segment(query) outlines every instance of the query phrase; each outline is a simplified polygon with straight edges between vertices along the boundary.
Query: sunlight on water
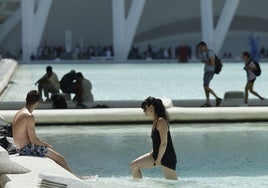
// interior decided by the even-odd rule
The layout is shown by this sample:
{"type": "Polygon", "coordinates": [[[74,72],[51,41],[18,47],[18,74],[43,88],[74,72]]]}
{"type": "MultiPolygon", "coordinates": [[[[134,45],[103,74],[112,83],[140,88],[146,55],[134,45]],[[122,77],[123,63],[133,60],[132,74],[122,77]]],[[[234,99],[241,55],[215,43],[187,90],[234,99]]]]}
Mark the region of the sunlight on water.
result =
{"type": "Polygon", "coordinates": [[[172,181],[166,180],[162,178],[145,178],[142,180],[136,181],[129,177],[123,177],[117,178],[113,177],[109,178],[97,178],[93,180],[88,180],[87,183],[97,188],[107,188],[105,187],[114,188],[122,187],[133,188],[146,188],[150,187],[159,188],[212,188],[245,188],[254,187],[263,188],[267,188],[268,184],[268,176],[264,176],[260,177],[232,177],[210,178],[181,178],[177,181],[172,181]]]}
{"type": "MultiPolygon", "coordinates": [[[[172,63],[152,63],[142,64],[141,63],[125,64],[51,64],[54,70],[58,75],[59,79],[66,73],[73,69],[80,71],[92,82],[93,86],[92,90],[95,100],[142,100],[148,96],[152,96],[175,99],[201,99],[205,98],[202,84],[203,70],[203,65],[200,63],[190,63],[186,64],[172,63]]],[[[37,88],[34,84],[45,72],[46,65],[40,64],[34,64],[32,65],[19,65],[17,70],[12,79],[13,84],[11,84],[2,99],[4,101],[24,101],[28,90],[37,88]]],[[[220,75],[215,75],[211,85],[214,90],[222,98],[226,91],[243,91],[246,81],[246,74],[241,63],[224,63],[224,67],[220,75]]],[[[261,95],[267,96],[267,92],[266,83],[268,79],[268,74],[265,74],[268,64],[262,64],[262,76],[257,78],[254,86],[261,95]]]]}
{"type": "Polygon", "coordinates": [[[90,126],[66,126],[38,127],[37,132],[40,137],[52,144],[57,151],[63,154],[71,167],[77,175],[92,176],[96,178],[86,181],[91,185],[98,188],[109,187],[125,187],[129,188],[144,187],[154,187],[158,188],[167,187],[187,187],[191,188],[208,187],[218,188],[231,187],[245,188],[248,187],[268,187],[268,128],[267,123],[235,123],[229,124],[223,123],[221,124],[175,124],[170,127],[174,145],[178,158],[178,162],[176,170],[179,177],[179,181],[169,181],[164,179],[161,168],[148,169],[142,170],[144,179],[137,181],[131,179],[130,162],[137,157],[151,150],[150,125],[90,126]]]}

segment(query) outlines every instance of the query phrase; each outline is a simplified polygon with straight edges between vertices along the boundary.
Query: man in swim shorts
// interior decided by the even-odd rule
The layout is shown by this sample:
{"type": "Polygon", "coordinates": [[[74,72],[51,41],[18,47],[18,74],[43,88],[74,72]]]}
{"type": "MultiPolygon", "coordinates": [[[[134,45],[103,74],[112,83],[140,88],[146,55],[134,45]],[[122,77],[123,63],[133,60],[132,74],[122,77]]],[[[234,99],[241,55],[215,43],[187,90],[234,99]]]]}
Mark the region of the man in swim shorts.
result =
{"type": "Polygon", "coordinates": [[[26,105],[16,113],[13,120],[12,127],[14,141],[19,150],[19,154],[21,155],[41,157],[47,157],[53,160],[58,164],[67,170],[73,173],[67,164],[63,156],[53,150],[51,145],[41,140],[36,136],[35,127],[35,119],[32,113],[33,111],[38,105],[41,98],[40,93],[36,90],[32,90],[28,92],[26,99],[26,105]]]}
{"type": "Polygon", "coordinates": [[[48,151],[48,147],[46,146],[38,146],[33,144],[29,144],[23,147],[19,150],[19,154],[22,155],[34,156],[41,157],[45,157],[45,155],[48,151]]]}

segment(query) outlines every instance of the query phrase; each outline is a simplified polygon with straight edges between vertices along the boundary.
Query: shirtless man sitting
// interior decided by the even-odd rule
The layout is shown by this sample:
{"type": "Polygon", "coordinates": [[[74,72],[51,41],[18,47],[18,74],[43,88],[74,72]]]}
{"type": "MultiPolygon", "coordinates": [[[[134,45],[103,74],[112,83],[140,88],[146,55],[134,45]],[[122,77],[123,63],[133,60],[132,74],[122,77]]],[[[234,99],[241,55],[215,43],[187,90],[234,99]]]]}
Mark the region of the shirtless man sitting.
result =
{"type": "Polygon", "coordinates": [[[13,137],[16,144],[19,150],[19,154],[22,155],[42,157],[47,157],[53,160],[58,164],[67,170],[73,173],[67,164],[63,156],[53,150],[51,145],[37,138],[35,130],[35,119],[32,113],[34,109],[38,106],[41,96],[37,90],[32,90],[28,92],[26,100],[26,106],[17,112],[13,120],[12,128],[13,132],[13,137]]]}

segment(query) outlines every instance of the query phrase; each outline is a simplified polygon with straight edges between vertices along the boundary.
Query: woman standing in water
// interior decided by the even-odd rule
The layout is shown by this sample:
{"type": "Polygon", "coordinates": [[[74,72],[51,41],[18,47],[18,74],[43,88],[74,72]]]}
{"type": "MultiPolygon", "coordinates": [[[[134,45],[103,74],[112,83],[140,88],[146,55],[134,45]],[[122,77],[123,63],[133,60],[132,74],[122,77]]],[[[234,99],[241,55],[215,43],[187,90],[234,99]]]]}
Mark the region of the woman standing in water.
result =
{"type": "Polygon", "coordinates": [[[152,131],[151,136],[153,144],[153,150],[150,152],[132,161],[131,166],[133,178],[137,179],[142,178],[141,168],[152,168],[157,166],[161,166],[166,179],[177,180],[177,175],[175,170],[177,161],[176,156],[171,137],[169,129],[168,115],[164,106],[161,100],[153,97],[149,97],[142,103],[141,107],[144,111],[145,114],[153,119],[152,131]]]}

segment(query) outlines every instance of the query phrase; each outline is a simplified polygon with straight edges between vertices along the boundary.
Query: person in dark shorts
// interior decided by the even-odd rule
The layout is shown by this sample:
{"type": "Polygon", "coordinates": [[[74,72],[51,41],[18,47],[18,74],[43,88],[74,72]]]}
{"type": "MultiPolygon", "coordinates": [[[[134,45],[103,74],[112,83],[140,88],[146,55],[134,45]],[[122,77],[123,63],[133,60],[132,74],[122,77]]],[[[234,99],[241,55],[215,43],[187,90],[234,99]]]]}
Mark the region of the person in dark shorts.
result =
{"type": "Polygon", "coordinates": [[[13,119],[12,128],[13,135],[14,141],[19,150],[19,154],[22,155],[41,157],[47,157],[53,160],[58,164],[64,168],[72,173],[72,171],[67,164],[63,156],[53,150],[51,145],[41,140],[36,136],[35,127],[35,119],[32,113],[34,109],[38,106],[41,97],[40,93],[36,90],[32,90],[28,92],[26,99],[26,105],[16,113],[13,119]]]}
{"type": "Polygon", "coordinates": [[[177,160],[175,151],[173,145],[169,127],[168,119],[168,115],[164,106],[161,100],[153,97],[148,97],[142,104],[141,106],[145,114],[153,119],[153,122],[151,136],[153,144],[153,150],[150,152],[132,161],[131,166],[133,178],[138,179],[142,178],[141,169],[146,168],[152,168],[157,166],[161,166],[166,179],[177,180],[176,167],[177,160]]]}
{"type": "Polygon", "coordinates": [[[48,151],[48,147],[46,146],[40,146],[33,144],[28,144],[26,145],[20,149],[19,150],[19,154],[23,156],[23,155],[28,156],[34,156],[41,157],[45,157],[45,155],[48,151]]]}
{"type": "Polygon", "coordinates": [[[213,51],[209,49],[208,48],[205,42],[204,43],[203,41],[198,44],[199,49],[201,52],[201,60],[205,65],[204,69],[203,84],[204,89],[206,97],[206,103],[201,107],[211,107],[211,105],[209,97],[210,93],[216,98],[216,106],[219,106],[221,103],[222,99],[218,97],[214,91],[209,87],[210,82],[213,78],[215,70],[215,55],[213,51]]]}
{"type": "Polygon", "coordinates": [[[254,72],[257,68],[255,64],[251,58],[249,52],[243,52],[242,57],[245,63],[244,70],[246,71],[247,75],[247,83],[245,87],[245,91],[244,102],[247,106],[248,102],[248,92],[249,92],[258,97],[259,99],[263,100],[265,99],[261,96],[253,89],[254,83],[256,79],[256,74],[255,76],[254,72]]]}

